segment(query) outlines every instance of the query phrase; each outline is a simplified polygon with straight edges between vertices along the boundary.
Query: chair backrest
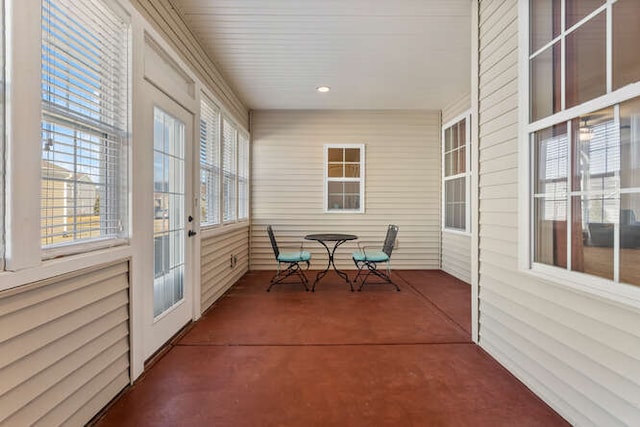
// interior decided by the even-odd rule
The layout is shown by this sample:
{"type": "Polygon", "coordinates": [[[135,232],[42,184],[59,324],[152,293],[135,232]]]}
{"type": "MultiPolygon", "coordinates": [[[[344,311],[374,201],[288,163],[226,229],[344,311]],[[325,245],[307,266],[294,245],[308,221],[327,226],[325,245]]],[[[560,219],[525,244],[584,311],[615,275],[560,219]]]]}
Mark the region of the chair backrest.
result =
{"type": "Polygon", "coordinates": [[[274,235],[273,230],[271,225],[268,225],[267,229],[269,236],[272,248],[276,259],[278,259],[279,253],[279,251],[277,243],[274,235]]]}
{"type": "Polygon", "coordinates": [[[386,236],[382,250],[387,256],[391,257],[392,252],[395,244],[398,231],[398,226],[390,224],[387,230],[386,236]]]}

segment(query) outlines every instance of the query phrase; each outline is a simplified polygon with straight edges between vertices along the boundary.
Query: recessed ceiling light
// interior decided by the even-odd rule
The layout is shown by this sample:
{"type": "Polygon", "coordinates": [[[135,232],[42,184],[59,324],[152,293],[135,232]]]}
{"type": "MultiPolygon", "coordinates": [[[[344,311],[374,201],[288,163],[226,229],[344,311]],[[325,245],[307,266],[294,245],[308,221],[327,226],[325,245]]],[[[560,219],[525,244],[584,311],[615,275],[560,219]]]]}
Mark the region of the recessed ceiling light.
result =
{"type": "Polygon", "coordinates": [[[325,93],[330,91],[330,87],[326,86],[320,86],[315,89],[319,92],[324,93],[325,93]]]}

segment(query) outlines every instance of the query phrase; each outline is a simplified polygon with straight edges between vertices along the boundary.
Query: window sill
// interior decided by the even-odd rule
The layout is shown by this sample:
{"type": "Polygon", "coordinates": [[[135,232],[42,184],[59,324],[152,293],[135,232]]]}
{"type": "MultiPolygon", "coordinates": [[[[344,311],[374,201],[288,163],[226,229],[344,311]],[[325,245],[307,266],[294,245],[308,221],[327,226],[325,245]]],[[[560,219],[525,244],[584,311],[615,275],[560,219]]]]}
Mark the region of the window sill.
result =
{"type": "Polygon", "coordinates": [[[82,253],[44,261],[38,266],[16,271],[8,271],[0,272],[0,291],[14,288],[71,272],[119,260],[123,260],[131,257],[132,251],[130,245],[122,245],[114,247],[82,253]]]}
{"type": "Polygon", "coordinates": [[[583,273],[568,271],[561,268],[540,264],[533,264],[532,268],[524,270],[526,274],[555,286],[570,289],[599,299],[606,302],[618,303],[636,310],[640,308],[640,286],[623,283],[618,283],[605,279],[583,273]]]}
{"type": "Polygon", "coordinates": [[[458,235],[462,236],[471,237],[471,232],[467,231],[452,229],[447,228],[443,228],[442,231],[444,233],[458,235]]]}

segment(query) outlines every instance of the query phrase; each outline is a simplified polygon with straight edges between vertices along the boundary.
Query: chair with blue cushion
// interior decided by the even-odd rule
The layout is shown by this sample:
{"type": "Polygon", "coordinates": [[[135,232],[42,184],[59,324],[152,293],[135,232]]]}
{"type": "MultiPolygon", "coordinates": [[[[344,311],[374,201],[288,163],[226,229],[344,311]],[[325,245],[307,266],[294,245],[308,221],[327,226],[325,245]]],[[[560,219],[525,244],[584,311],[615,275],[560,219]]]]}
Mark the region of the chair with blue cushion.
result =
{"type": "Polygon", "coordinates": [[[266,291],[269,292],[272,286],[282,282],[289,277],[294,275],[298,276],[306,291],[308,291],[307,283],[309,283],[300,264],[304,262],[309,270],[311,255],[308,251],[304,251],[301,244],[300,250],[291,252],[281,252],[278,247],[271,224],[267,228],[267,229],[275,257],[278,263],[278,269],[276,274],[271,280],[270,285],[266,291]],[[281,268],[283,264],[287,266],[284,270],[281,268]]]}
{"type": "Polygon", "coordinates": [[[392,252],[394,248],[399,228],[395,225],[389,225],[387,231],[384,243],[381,249],[370,249],[366,247],[362,247],[358,244],[360,250],[353,252],[352,257],[358,271],[354,282],[361,278],[362,281],[358,289],[360,292],[370,275],[372,274],[382,279],[384,283],[392,284],[398,292],[400,289],[391,279],[390,261],[392,252]],[[386,269],[378,269],[378,263],[386,263],[386,269]]]}

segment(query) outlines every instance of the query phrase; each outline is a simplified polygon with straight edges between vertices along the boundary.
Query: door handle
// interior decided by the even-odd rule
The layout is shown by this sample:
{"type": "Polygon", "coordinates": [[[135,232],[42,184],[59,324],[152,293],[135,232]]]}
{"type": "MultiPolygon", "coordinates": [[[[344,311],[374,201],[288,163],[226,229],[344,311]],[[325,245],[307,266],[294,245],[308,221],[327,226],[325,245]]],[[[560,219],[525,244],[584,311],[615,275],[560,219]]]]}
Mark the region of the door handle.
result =
{"type": "Polygon", "coordinates": [[[192,237],[198,234],[196,233],[198,232],[192,231],[194,230],[189,230],[188,233],[188,237],[192,237]]]}

